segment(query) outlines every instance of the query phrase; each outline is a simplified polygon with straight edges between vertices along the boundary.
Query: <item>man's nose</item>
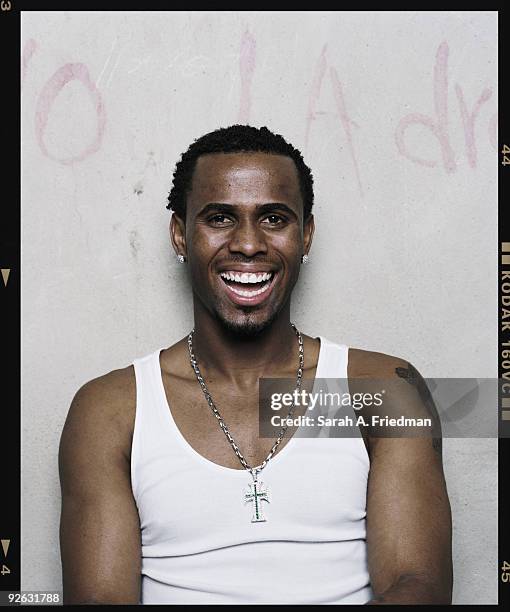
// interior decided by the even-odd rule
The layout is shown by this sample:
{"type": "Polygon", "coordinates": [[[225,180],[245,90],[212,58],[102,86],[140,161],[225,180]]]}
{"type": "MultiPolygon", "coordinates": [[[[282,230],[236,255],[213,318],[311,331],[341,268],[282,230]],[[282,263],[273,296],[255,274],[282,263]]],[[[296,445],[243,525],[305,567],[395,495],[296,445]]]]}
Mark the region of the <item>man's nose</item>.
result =
{"type": "Polygon", "coordinates": [[[241,253],[247,257],[252,257],[257,254],[267,252],[267,246],[264,233],[257,222],[248,220],[239,222],[232,235],[229,245],[229,251],[241,253]]]}

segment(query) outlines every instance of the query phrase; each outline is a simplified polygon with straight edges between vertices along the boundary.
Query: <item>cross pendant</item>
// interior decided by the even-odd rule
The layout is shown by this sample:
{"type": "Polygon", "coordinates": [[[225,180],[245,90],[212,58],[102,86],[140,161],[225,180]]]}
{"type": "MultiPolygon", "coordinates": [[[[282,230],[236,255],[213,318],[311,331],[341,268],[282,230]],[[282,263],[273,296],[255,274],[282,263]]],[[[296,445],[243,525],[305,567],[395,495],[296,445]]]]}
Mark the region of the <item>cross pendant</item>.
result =
{"type": "Polygon", "coordinates": [[[261,502],[264,501],[269,502],[269,492],[263,483],[254,477],[253,483],[250,483],[248,492],[245,493],[244,498],[245,502],[252,502],[253,506],[253,514],[251,522],[265,522],[266,520],[262,513],[261,502]]]}

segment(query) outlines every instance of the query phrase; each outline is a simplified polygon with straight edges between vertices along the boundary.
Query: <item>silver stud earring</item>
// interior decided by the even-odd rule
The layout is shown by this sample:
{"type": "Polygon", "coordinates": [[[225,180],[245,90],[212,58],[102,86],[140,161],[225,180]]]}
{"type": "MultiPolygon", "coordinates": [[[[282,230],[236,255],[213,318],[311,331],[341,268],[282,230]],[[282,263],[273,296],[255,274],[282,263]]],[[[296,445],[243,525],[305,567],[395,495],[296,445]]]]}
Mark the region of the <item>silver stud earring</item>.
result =
{"type": "Polygon", "coordinates": [[[307,264],[309,261],[309,256],[307,254],[303,254],[301,258],[301,263],[303,264],[307,264]]]}
{"type": "Polygon", "coordinates": [[[186,262],[186,256],[179,254],[177,257],[178,262],[181,263],[181,264],[186,262]]]}

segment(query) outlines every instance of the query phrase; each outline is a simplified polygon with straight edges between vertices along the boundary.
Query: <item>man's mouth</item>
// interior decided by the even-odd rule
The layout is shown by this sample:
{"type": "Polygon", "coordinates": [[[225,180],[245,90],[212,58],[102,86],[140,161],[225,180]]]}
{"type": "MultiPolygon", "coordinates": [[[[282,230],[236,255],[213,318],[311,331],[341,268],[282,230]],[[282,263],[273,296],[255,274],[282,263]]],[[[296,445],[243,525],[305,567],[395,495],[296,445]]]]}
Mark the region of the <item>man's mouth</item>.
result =
{"type": "Polygon", "coordinates": [[[262,272],[242,272],[233,270],[231,271],[224,271],[220,272],[220,276],[227,288],[230,296],[235,303],[254,305],[260,303],[268,296],[273,285],[276,274],[274,271],[262,272]]]}

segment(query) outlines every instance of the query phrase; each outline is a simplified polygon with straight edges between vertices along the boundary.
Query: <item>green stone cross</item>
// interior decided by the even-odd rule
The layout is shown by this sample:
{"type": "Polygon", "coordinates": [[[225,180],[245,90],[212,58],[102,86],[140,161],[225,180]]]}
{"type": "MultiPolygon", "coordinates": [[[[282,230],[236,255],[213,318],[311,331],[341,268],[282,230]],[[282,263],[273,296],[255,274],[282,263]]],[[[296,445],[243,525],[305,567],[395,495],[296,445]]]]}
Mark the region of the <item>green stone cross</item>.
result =
{"type": "Polygon", "coordinates": [[[261,502],[264,501],[269,502],[269,493],[262,482],[255,480],[249,486],[249,492],[244,495],[245,503],[249,501],[253,503],[253,514],[251,522],[265,522],[266,520],[261,511],[261,502]]]}

